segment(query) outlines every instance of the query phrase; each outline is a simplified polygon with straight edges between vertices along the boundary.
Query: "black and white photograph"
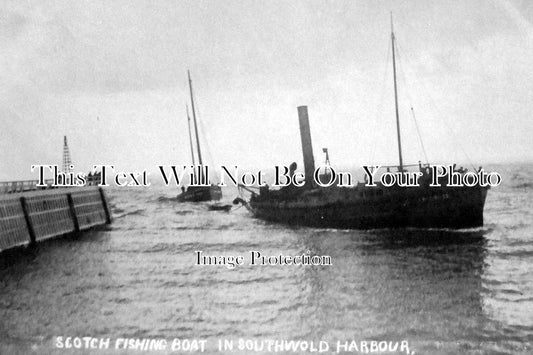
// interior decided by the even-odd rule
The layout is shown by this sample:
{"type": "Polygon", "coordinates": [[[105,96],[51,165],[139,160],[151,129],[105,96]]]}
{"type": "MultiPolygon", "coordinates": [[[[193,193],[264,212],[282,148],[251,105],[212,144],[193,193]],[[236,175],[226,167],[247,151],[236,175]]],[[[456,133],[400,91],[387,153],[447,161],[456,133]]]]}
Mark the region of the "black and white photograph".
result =
{"type": "Polygon", "coordinates": [[[0,354],[533,354],[533,2],[523,0],[25,0],[0,0],[0,354]]]}

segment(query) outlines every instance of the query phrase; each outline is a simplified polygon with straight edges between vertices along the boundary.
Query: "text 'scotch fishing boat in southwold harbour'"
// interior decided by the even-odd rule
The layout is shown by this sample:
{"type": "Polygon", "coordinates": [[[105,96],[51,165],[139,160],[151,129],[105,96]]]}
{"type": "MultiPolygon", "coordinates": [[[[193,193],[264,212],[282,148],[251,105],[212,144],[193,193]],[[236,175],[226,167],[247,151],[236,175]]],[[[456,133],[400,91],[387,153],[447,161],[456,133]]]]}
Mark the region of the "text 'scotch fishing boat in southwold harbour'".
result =
{"type": "Polygon", "coordinates": [[[189,135],[190,145],[194,175],[194,186],[188,186],[186,190],[183,186],[182,191],[177,197],[178,201],[183,202],[198,202],[216,200],[220,200],[222,196],[221,187],[213,184],[209,185],[203,185],[207,178],[204,174],[203,164],[200,145],[197,120],[192,87],[192,81],[188,70],[188,78],[190,94],[191,105],[193,117],[198,161],[199,165],[199,169],[196,169],[195,162],[195,156],[193,140],[191,132],[191,120],[187,109],[187,114],[189,135]]]}
{"type": "MultiPolygon", "coordinates": [[[[456,229],[483,226],[483,212],[485,201],[489,187],[478,184],[474,186],[449,186],[444,183],[440,187],[430,186],[433,173],[430,165],[418,164],[420,177],[418,186],[404,187],[396,185],[385,187],[381,182],[372,187],[362,182],[352,187],[344,187],[333,185],[329,187],[319,187],[313,179],[315,169],[308,116],[307,106],[300,106],[298,111],[306,180],[304,187],[287,186],[277,190],[272,190],[267,186],[261,187],[258,192],[241,185],[240,191],[247,190],[251,195],[250,199],[239,198],[234,201],[243,203],[256,217],[276,222],[321,227],[362,229],[377,228],[412,227],[435,228],[447,228],[456,229]]],[[[400,131],[400,124],[398,108],[398,94],[396,80],[395,45],[394,32],[391,28],[392,53],[396,123],[399,157],[399,165],[395,168],[400,173],[407,172],[407,166],[403,164],[400,131]]],[[[466,175],[467,171],[462,169],[456,170],[454,165],[453,170],[455,174],[466,175]]],[[[293,174],[296,167],[294,162],[290,172],[293,174]]]]}

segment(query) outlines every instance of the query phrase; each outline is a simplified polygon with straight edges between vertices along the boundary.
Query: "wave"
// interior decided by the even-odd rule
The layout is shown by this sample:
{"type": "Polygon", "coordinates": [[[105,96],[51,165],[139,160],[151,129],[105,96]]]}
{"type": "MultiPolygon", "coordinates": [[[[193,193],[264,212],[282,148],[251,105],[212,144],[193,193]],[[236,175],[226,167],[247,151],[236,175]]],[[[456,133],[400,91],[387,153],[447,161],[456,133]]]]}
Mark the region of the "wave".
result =
{"type": "MultiPolygon", "coordinates": [[[[133,210],[133,211],[116,214],[116,210],[114,211],[113,216],[114,219],[119,219],[127,216],[134,215],[144,215],[145,209],[135,209],[137,210],[133,210]]],[[[120,210],[119,208],[118,210],[120,210]]]]}
{"type": "Polygon", "coordinates": [[[146,202],[176,202],[178,198],[174,197],[160,196],[155,199],[150,199],[146,202]]]}
{"type": "Polygon", "coordinates": [[[533,187],[533,182],[517,182],[519,183],[512,184],[511,187],[515,189],[528,189],[533,187]]]}
{"type": "Polygon", "coordinates": [[[219,230],[220,231],[230,230],[235,231],[242,231],[247,229],[243,227],[235,228],[239,225],[237,224],[213,225],[208,225],[206,224],[205,226],[198,225],[194,226],[195,225],[176,226],[171,228],[174,230],[180,231],[185,230],[194,230],[201,231],[206,230],[215,231],[219,230]]]}
{"type": "Polygon", "coordinates": [[[533,187],[533,182],[531,179],[530,172],[525,172],[521,171],[513,174],[513,175],[510,179],[510,187],[513,188],[518,189],[529,188],[533,187]]]}
{"type": "Polygon", "coordinates": [[[180,215],[186,215],[195,213],[195,211],[189,210],[184,210],[180,211],[176,211],[175,214],[180,215]]]}
{"type": "Polygon", "coordinates": [[[508,251],[496,250],[491,252],[493,253],[493,254],[498,256],[499,258],[504,260],[508,258],[529,258],[533,256],[533,251],[520,250],[516,251],[508,251]]]}
{"type": "Polygon", "coordinates": [[[191,243],[159,243],[140,252],[144,253],[148,253],[169,252],[172,254],[178,254],[187,253],[192,251],[201,250],[208,248],[211,250],[225,250],[228,248],[232,247],[244,250],[256,250],[261,248],[265,246],[265,243],[256,243],[237,241],[233,243],[228,242],[224,243],[205,243],[201,242],[191,243]]]}

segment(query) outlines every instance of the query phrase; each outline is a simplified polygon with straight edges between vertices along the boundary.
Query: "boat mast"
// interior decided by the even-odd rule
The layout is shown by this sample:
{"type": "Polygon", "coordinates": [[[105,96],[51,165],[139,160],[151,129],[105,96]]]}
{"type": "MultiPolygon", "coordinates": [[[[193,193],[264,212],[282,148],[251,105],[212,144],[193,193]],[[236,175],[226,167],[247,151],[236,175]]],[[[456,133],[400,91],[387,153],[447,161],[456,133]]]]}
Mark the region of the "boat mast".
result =
{"type": "MultiPolygon", "coordinates": [[[[186,109],[188,125],[188,129],[190,144],[191,153],[192,161],[192,165],[195,166],[195,162],[194,149],[192,137],[191,128],[191,119],[189,115],[188,106],[186,103],[186,109]]],[[[197,178],[196,177],[196,169],[193,169],[194,179],[196,183],[197,178]]]]}
{"type": "Polygon", "coordinates": [[[399,162],[399,170],[403,172],[403,163],[402,155],[401,140],[400,129],[399,112],[398,103],[397,82],[396,73],[395,50],[395,38],[393,29],[392,12],[391,13],[391,36],[392,50],[393,68],[394,86],[395,108],[396,119],[397,137],[398,142],[399,162]]]}
{"type": "Polygon", "coordinates": [[[190,72],[188,69],[188,75],[190,94],[192,110],[193,118],[194,122],[195,134],[197,146],[197,150],[199,163],[200,167],[201,167],[200,174],[201,183],[203,183],[204,178],[203,177],[203,166],[201,153],[199,137],[197,124],[197,120],[196,118],[194,101],[193,96],[192,82],[191,79],[190,72]]]}

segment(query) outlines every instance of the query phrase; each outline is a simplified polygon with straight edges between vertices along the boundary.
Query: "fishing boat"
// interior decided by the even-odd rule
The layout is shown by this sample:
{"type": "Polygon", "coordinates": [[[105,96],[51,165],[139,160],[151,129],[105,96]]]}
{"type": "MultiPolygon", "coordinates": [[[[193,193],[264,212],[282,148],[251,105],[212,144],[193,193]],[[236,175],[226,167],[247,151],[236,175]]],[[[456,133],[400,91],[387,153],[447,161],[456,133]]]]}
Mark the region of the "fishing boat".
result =
{"type": "MultiPolygon", "coordinates": [[[[258,218],[276,222],[326,228],[361,229],[409,227],[459,229],[483,226],[483,212],[485,201],[489,187],[478,184],[472,187],[443,184],[439,187],[430,186],[433,172],[430,164],[415,164],[421,175],[417,186],[406,187],[398,185],[386,186],[382,183],[377,183],[373,186],[360,182],[350,187],[335,185],[320,188],[310,177],[314,176],[315,168],[307,106],[299,106],[298,111],[305,175],[305,183],[302,188],[291,185],[277,189],[270,189],[267,185],[256,190],[240,185],[241,197],[235,199],[234,203],[242,203],[258,218]]],[[[391,20],[391,33],[396,125],[399,161],[399,165],[385,167],[389,171],[394,170],[401,173],[414,168],[403,163],[398,104],[398,90],[396,82],[395,36],[391,20]]],[[[453,166],[454,173],[463,175],[468,173],[465,169],[457,169],[453,166]]],[[[294,162],[290,169],[292,175],[297,168],[294,162]]],[[[327,150],[324,150],[328,164],[327,150]]]]}
{"type": "MultiPolygon", "coordinates": [[[[197,202],[219,200],[222,198],[222,194],[221,187],[214,184],[206,185],[205,181],[207,177],[204,174],[203,163],[201,151],[197,120],[194,100],[192,82],[190,74],[188,70],[188,79],[193,120],[196,144],[196,156],[198,157],[199,169],[193,169],[194,173],[193,175],[194,183],[186,188],[182,186],[182,192],[177,197],[178,202],[197,202]]],[[[191,131],[191,119],[189,115],[188,107],[186,104],[186,109],[188,125],[190,147],[191,151],[192,165],[196,167],[195,151],[194,147],[193,138],[191,131]]]]}

